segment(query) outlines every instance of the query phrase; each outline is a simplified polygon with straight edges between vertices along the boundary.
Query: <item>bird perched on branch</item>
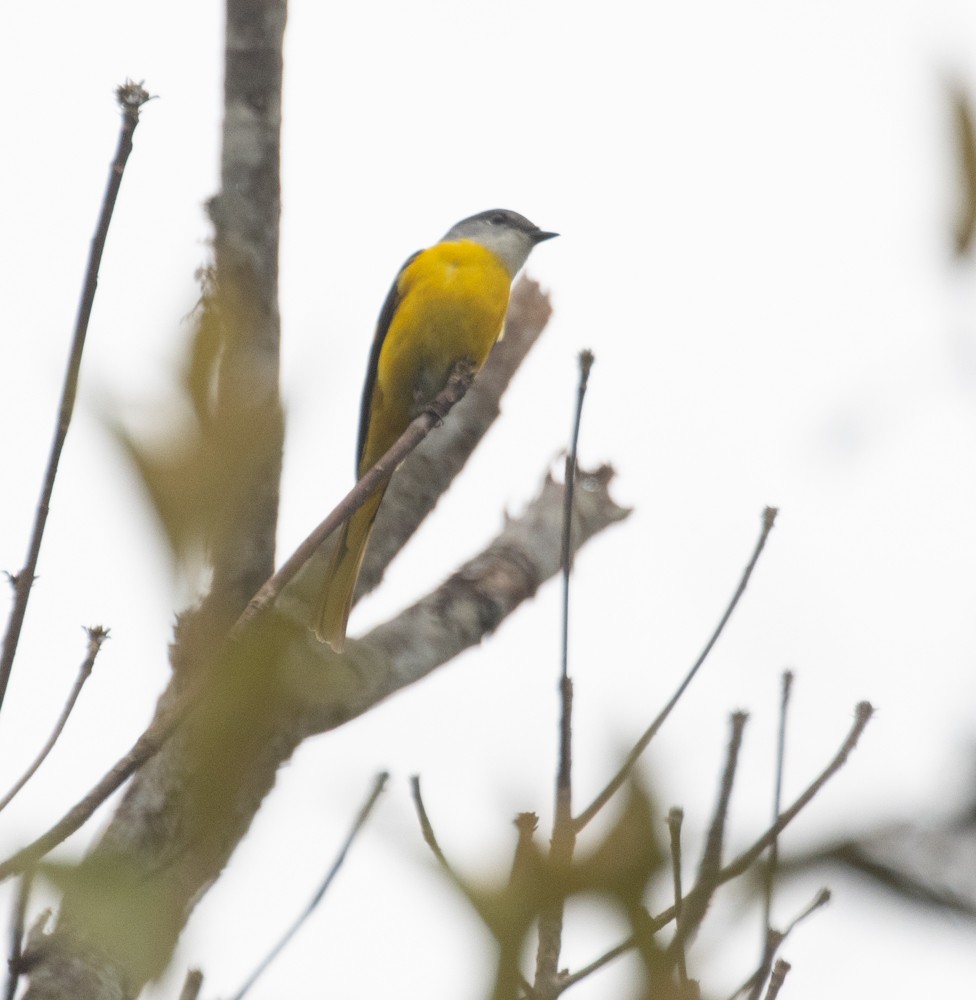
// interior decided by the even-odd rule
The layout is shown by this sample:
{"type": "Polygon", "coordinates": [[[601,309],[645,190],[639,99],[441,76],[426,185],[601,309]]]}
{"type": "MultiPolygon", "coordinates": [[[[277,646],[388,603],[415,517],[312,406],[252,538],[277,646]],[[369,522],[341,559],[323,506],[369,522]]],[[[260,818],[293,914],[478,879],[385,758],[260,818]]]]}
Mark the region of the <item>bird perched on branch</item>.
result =
{"type": "MultiPolygon", "coordinates": [[[[444,387],[455,364],[467,360],[476,372],[483,364],[502,330],[512,281],[536,245],[559,234],[541,230],[522,215],[509,210],[493,209],[464,219],[452,227],[438,243],[411,256],[400,269],[380,313],[370,355],[362,400],[356,471],[361,478],[397,440],[411,422],[444,387]]],[[[316,636],[341,653],[356,582],[376,514],[389,481],[389,476],[341,528],[330,562],[314,625],[316,636]]]]}

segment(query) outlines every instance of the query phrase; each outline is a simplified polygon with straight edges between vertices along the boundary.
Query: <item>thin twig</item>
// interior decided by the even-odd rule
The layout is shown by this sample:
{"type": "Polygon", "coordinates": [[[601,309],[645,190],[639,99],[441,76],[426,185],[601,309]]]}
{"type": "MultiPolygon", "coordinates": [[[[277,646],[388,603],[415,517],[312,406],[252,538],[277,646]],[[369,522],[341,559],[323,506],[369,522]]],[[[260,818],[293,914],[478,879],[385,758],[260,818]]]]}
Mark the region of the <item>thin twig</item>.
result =
{"type": "Polygon", "coordinates": [[[230,639],[239,638],[249,623],[274,601],[284,588],[332,532],[361,507],[383,481],[387,479],[408,454],[424,439],[433,428],[441,424],[450,410],[465,394],[472,383],[474,375],[470,362],[462,361],[455,365],[445,387],[420,415],[414,419],[393,445],[316,528],[312,531],[289,558],[261,588],[251,600],[229,633],[230,639]]]}
{"type": "Polygon", "coordinates": [[[151,98],[142,85],[128,81],[116,90],[117,101],[122,111],[122,120],[116,152],[111,166],[98,220],[92,240],[61,397],[57,421],[32,528],[25,565],[13,580],[15,594],[0,656],[0,708],[4,700],[34,580],[59,462],[71,420],[77,392],[82,356],[97,285],[98,273],[109,228],[126,163],[132,148],[134,131],[139,122],[140,107],[151,98]]]}
{"type": "MultiPolygon", "coordinates": [[[[559,885],[563,884],[572,862],[575,846],[576,832],[572,812],[572,724],[573,686],[568,671],[569,597],[572,562],[571,550],[574,489],[582,411],[590,372],[594,361],[593,353],[585,349],[579,356],[579,377],[570,443],[566,458],[565,472],[561,555],[562,563],[561,666],[559,688],[560,693],[559,748],[553,829],[550,845],[550,865],[559,885]]],[[[564,899],[558,890],[549,904],[541,910],[538,920],[538,940],[534,989],[538,997],[547,998],[558,995],[558,966],[561,950],[564,913],[564,899]]]]}
{"type": "Polygon", "coordinates": [[[785,980],[786,976],[791,968],[790,963],[782,959],[778,959],[773,969],[765,996],[765,1000],[776,1000],[785,980]]]}
{"type": "Polygon", "coordinates": [[[778,819],[752,846],[723,868],[719,875],[719,884],[723,884],[741,874],[751,866],[833,776],[838,771],[842,768],[855,748],[874,711],[870,702],[859,702],[855,710],[855,720],[843,744],[825,769],[778,819]]]}
{"type": "MultiPolygon", "coordinates": [[[[779,854],[779,841],[777,837],[771,845],[764,881],[763,932],[763,946],[760,967],[763,976],[753,984],[750,1000],[759,1000],[760,993],[771,965],[775,949],[773,945],[772,926],[772,909],[773,889],[779,854]]],[[[781,692],[774,787],[774,798],[772,815],[774,823],[780,813],[781,807],[788,711],[793,681],[793,672],[788,670],[782,674],[781,692]]]]}
{"type": "MultiPolygon", "coordinates": [[[[780,815],[785,762],[786,736],[789,706],[794,676],[792,671],[786,670],[782,675],[778,738],[777,744],[773,812],[773,821],[780,815]]],[[[765,887],[764,912],[764,922],[766,930],[772,927],[771,917],[773,889],[779,851],[779,842],[777,837],[771,845],[765,887]]]]}
{"type": "Polygon", "coordinates": [[[614,960],[626,954],[635,948],[637,943],[636,936],[632,936],[609,950],[587,965],[574,972],[563,977],[560,982],[560,993],[564,992],[569,988],[603,968],[614,960]]]}
{"type": "MultiPolygon", "coordinates": [[[[769,846],[773,839],[778,836],[845,763],[855,748],[873,713],[873,707],[867,702],[861,702],[856,707],[856,717],[851,729],[837,752],[828,764],[797,799],[753,845],[720,871],[714,881],[715,886],[724,884],[739,876],[751,866],[769,846]]],[[[602,968],[611,961],[636,947],[636,938],[632,936],[579,970],[561,979],[561,992],[602,968]]],[[[651,927],[652,932],[660,930],[676,918],[676,912],[689,903],[700,890],[697,884],[684,898],[681,904],[671,906],[654,918],[651,927]]]]}
{"type": "Polygon", "coordinates": [[[411,791],[423,838],[443,871],[465,897],[491,932],[501,941],[501,936],[496,922],[469,887],[453,868],[439,844],[423,800],[419,774],[410,777],[411,791]]]}
{"type": "Polygon", "coordinates": [[[1,812],[34,775],[53,748],[60,736],[87,680],[91,675],[95,660],[104,642],[109,636],[109,630],[99,626],[86,628],[88,636],[88,645],[87,654],[79,669],[77,676],[60,715],[50,736],[35,759],[21,777],[0,801],[1,812]]]}
{"type": "Polygon", "coordinates": [[[577,391],[577,397],[569,450],[566,457],[564,483],[563,529],[561,555],[562,565],[562,676],[565,680],[568,674],[569,591],[572,556],[572,519],[579,436],[583,404],[588,383],[589,374],[595,359],[592,351],[584,350],[579,354],[579,364],[580,374],[577,391]]]}
{"type": "Polygon", "coordinates": [[[763,985],[771,974],[776,954],[793,931],[799,924],[830,901],[831,895],[829,888],[820,890],[812,902],[793,919],[783,932],[770,928],[760,967],[756,970],[742,986],[731,995],[730,1000],[732,1000],[749,990],[751,996],[759,997],[763,985]]]}
{"type": "Polygon", "coordinates": [[[33,869],[23,874],[19,882],[15,898],[10,934],[10,956],[8,962],[8,977],[6,983],[5,1000],[14,1000],[22,970],[22,961],[26,912],[33,880],[33,869]]]}
{"type": "MultiPolygon", "coordinates": [[[[680,924],[682,916],[681,902],[683,893],[682,886],[682,863],[681,830],[684,813],[680,807],[672,807],[669,811],[667,820],[670,837],[670,850],[672,865],[672,875],[675,906],[676,922],[680,924]]],[[[688,980],[685,951],[683,944],[678,947],[676,956],[679,979],[682,985],[687,985],[688,980]]]]}
{"type": "Polygon", "coordinates": [[[740,987],[731,994],[729,1000],[734,1000],[749,990],[749,995],[758,997],[771,972],[776,953],[798,924],[830,900],[830,890],[822,889],[808,906],[800,914],[795,917],[783,932],[770,928],[767,933],[767,937],[760,966],[740,987]]]}
{"type": "Polygon", "coordinates": [[[444,871],[451,876],[452,880],[461,885],[461,881],[454,871],[443,852],[438,842],[422,798],[419,775],[415,775],[410,778],[412,796],[420,824],[423,839],[444,871]]]}
{"type": "Polygon", "coordinates": [[[704,846],[696,883],[696,891],[683,901],[681,921],[676,921],[676,933],[668,949],[670,956],[674,957],[700,925],[712,896],[718,885],[717,877],[720,870],[725,830],[744,729],[749,716],[743,712],[734,712],[731,717],[731,729],[725,764],[716,803],[704,846]]]}
{"type": "Polygon", "coordinates": [[[795,917],[783,932],[770,928],[767,933],[767,938],[760,966],[740,987],[731,994],[729,1000],[734,1000],[749,990],[750,997],[759,997],[763,986],[774,970],[774,960],[779,949],[798,924],[824,905],[830,900],[830,891],[822,888],[815,898],[800,914],[795,917]]]}
{"type": "MultiPolygon", "coordinates": [[[[419,776],[415,775],[410,778],[412,796],[424,840],[444,872],[465,897],[488,929],[495,937],[504,951],[511,943],[505,933],[506,927],[499,924],[498,916],[489,910],[455,871],[446,857],[438,842],[423,801],[419,776]]],[[[532,848],[530,843],[535,821],[534,814],[522,813],[516,821],[519,832],[517,854],[508,888],[515,888],[519,872],[518,848],[532,848]]],[[[512,956],[512,971],[524,998],[530,1000],[538,995],[517,968],[517,956],[512,956]]]]}
{"type": "Polygon", "coordinates": [[[370,814],[384,788],[389,776],[387,772],[381,772],[375,780],[372,790],[358,813],[340,850],[322,883],[311,900],[303,911],[253,972],[234,996],[232,1000],[241,1000],[271,963],[286,946],[320,903],[342,865],[351,846],[370,814]]]}
{"type": "Polygon", "coordinates": [[[187,973],[180,995],[179,1000],[197,1000],[202,986],[203,978],[203,974],[201,970],[197,969],[190,969],[187,973]]]}
{"type": "Polygon", "coordinates": [[[784,934],[771,928],[767,933],[762,952],[759,967],[751,973],[745,982],[731,994],[729,1000],[734,1000],[749,991],[750,996],[756,995],[760,992],[770,973],[772,963],[776,952],[784,939],[784,934]]]}
{"type": "Polygon", "coordinates": [[[832,895],[831,890],[825,887],[820,890],[812,902],[792,920],[783,933],[784,939],[789,936],[798,924],[805,920],[815,912],[830,902],[832,895]]]}
{"type": "Polygon", "coordinates": [[[773,526],[778,512],[777,508],[768,507],[764,510],[761,532],[751,557],[741,577],[738,587],[714,631],[699,657],[677,689],[675,693],[656,718],[638,740],[615,776],[575,820],[577,832],[583,829],[606,804],[625,782],[642,754],[668,717],[708,656],[724,629],[746,588],[773,526]]]}
{"type": "Polygon", "coordinates": [[[724,833],[745,725],[748,720],[747,713],[739,711],[732,714],[730,722],[730,737],[726,755],[726,760],[714,813],[708,832],[699,871],[698,881],[702,883],[710,881],[720,869],[724,833]]]}
{"type": "Polygon", "coordinates": [[[514,823],[517,830],[517,841],[510,873],[509,888],[518,891],[537,875],[536,869],[536,850],[534,840],[534,836],[538,826],[538,816],[533,812],[522,812],[516,815],[514,823]]]}
{"type": "Polygon", "coordinates": [[[137,770],[155,755],[181,723],[199,691],[200,684],[187,686],[173,706],[159,715],[140,736],[129,750],[103,777],[89,792],[64,814],[60,820],[35,840],[0,863],[0,881],[22,872],[36,863],[84,824],[99,806],[137,770]]]}

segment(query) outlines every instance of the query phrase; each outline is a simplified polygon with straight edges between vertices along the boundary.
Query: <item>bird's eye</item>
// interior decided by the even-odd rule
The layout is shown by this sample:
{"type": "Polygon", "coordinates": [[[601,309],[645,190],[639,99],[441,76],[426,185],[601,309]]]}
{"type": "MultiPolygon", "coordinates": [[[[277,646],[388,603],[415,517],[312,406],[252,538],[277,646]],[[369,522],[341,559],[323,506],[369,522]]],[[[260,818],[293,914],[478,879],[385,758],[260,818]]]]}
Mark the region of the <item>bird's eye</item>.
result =
{"type": "Polygon", "coordinates": [[[494,213],[489,217],[489,222],[494,225],[503,225],[505,221],[505,216],[501,213],[494,213]]]}

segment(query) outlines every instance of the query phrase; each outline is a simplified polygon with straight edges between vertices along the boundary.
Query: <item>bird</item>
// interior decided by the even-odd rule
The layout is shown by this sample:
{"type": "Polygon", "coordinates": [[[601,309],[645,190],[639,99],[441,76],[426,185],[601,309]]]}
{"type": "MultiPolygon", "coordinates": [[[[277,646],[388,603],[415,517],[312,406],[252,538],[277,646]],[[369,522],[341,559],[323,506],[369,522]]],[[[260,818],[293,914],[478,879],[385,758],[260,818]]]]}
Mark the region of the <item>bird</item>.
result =
{"type": "MultiPolygon", "coordinates": [[[[439,242],[410,256],[400,269],[381,309],[369,357],[361,405],[356,468],[357,479],[366,474],[444,387],[458,362],[468,362],[476,374],[502,332],[512,282],[535,246],[559,234],[542,230],[519,213],[505,209],[492,209],[465,218],[451,227],[439,242]]],[[[389,475],[343,525],[330,555],[325,581],[313,620],[314,634],[339,654],[343,651],[355,586],[377,512],[390,480],[389,475]]]]}

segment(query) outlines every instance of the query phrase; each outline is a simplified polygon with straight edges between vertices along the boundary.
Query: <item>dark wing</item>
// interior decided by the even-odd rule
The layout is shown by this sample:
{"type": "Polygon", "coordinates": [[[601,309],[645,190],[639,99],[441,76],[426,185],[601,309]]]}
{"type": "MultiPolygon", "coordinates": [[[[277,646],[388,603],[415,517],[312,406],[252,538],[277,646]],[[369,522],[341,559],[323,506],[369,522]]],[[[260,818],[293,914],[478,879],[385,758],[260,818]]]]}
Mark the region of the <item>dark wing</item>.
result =
{"type": "Polygon", "coordinates": [[[362,394],[359,433],[356,455],[356,477],[360,475],[359,464],[363,455],[369,426],[370,412],[377,373],[379,357],[388,331],[401,299],[398,288],[401,275],[419,255],[423,251],[417,251],[406,260],[397,274],[385,300],[379,315],[368,362],[366,378],[362,394]]]}

